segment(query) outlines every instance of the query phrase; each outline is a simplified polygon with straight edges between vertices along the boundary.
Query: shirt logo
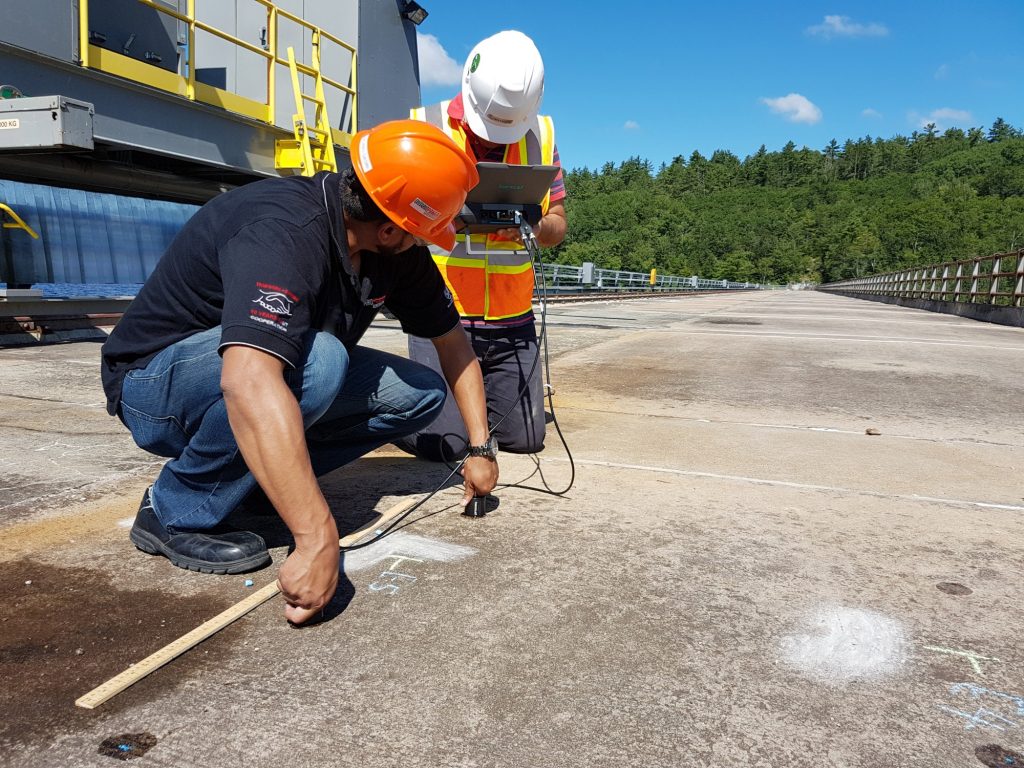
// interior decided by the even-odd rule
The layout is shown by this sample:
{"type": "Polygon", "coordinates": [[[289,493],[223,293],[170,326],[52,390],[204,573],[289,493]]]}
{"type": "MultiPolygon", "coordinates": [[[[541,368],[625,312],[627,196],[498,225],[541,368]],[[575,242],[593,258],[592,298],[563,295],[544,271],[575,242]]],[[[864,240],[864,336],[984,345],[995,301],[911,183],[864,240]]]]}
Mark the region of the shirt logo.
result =
{"type": "Polygon", "coordinates": [[[269,291],[258,288],[260,295],[253,299],[252,303],[256,304],[268,311],[280,317],[290,317],[292,313],[293,302],[285,293],[278,291],[269,291]]]}
{"type": "Polygon", "coordinates": [[[261,282],[256,282],[256,288],[259,295],[250,301],[257,306],[249,309],[249,316],[252,321],[269,326],[275,330],[286,333],[289,324],[287,318],[292,316],[294,305],[299,302],[299,297],[288,289],[278,285],[261,282]]]}

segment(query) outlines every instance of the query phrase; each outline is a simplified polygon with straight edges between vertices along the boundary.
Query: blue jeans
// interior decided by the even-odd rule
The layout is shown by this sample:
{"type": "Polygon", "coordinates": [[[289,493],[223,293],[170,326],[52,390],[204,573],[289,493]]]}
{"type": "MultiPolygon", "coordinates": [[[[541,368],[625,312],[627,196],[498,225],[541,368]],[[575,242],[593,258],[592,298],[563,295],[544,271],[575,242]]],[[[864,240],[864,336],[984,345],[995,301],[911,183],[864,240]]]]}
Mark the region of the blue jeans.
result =
{"type": "MultiPolygon", "coordinates": [[[[141,449],[169,458],[152,487],[151,498],[157,515],[164,526],[180,530],[202,530],[218,525],[257,485],[235,442],[220,386],[222,360],[218,352],[221,330],[217,327],[182,340],[160,352],[144,369],[130,371],[124,379],[120,416],[141,449]]],[[[430,369],[401,357],[359,346],[349,352],[335,336],[324,332],[309,333],[300,367],[285,370],[284,379],[300,404],[313,470],[319,476],[338,468],[376,448],[427,426],[442,409],[446,390],[444,380],[430,369]]]]}

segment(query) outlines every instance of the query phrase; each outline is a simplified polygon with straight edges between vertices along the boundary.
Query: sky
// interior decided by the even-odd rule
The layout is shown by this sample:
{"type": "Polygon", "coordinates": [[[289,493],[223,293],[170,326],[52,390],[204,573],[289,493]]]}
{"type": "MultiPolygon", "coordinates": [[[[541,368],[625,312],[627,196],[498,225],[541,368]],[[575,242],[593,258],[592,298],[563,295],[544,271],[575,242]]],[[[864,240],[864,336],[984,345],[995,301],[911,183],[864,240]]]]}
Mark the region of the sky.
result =
{"type": "Polygon", "coordinates": [[[422,100],[429,105],[458,93],[463,62],[476,42],[502,29],[519,29],[534,39],[545,61],[546,83],[542,112],[553,116],[562,167],[595,169],[639,155],[656,166],[697,150],[706,156],[724,148],[743,158],[764,145],[772,152],[789,142],[819,150],[834,139],[906,135],[933,121],[939,129],[989,127],[998,116],[1024,129],[1024,0],[990,0],[986,2],[743,2],[694,3],[657,0],[560,2],[479,3],[472,9],[449,0],[419,0],[429,15],[418,28],[422,100]]]}

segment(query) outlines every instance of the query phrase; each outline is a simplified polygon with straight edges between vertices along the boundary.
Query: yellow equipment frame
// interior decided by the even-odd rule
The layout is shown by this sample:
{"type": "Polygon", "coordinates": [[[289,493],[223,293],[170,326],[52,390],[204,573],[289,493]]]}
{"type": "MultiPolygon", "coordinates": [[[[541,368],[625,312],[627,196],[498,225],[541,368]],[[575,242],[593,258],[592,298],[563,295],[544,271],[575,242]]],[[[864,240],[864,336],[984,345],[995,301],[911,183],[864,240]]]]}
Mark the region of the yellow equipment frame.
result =
{"type": "Polygon", "coordinates": [[[89,43],[89,0],[79,0],[79,47],[82,66],[120,77],[195,101],[218,107],[272,125],[276,125],[275,65],[289,66],[289,60],[277,54],[278,24],[281,19],[297,24],[310,32],[315,60],[309,65],[297,61],[293,66],[298,72],[315,78],[320,88],[324,84],[348,94],[351,100],[348,131],[330,127],[332,142],[347,148],[358,124],[357,101],[357,49],[352,45],[297,16],[278,7],[269,0],[251,0],[267,9],[267,45],[264,49],[196,19],[196,5],[199,0],[187,0],[186,13],[182,14],[152,0],[136,0],[187,25],[188,42],[184,76],[89,43]],[[260,102],[195,81],[196,30],[203,31],[262,57],[266,63],[266,102],[260,102]],[[325,39],[351,53],[351,64],[348,85],[322,75],[320,67],[320,46],[325,39]]]}

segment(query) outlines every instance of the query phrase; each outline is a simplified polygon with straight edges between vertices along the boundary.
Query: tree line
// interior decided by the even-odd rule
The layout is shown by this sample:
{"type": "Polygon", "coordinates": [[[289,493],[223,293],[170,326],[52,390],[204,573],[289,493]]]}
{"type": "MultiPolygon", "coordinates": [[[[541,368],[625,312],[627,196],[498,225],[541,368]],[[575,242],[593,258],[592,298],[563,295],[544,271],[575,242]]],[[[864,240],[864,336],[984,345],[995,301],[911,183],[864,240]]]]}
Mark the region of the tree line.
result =
{"type": "Polygon", "coordinates": [[[908,136],[832,141],[822,149],[798,148],[791,140],[781,151],[769,152],[765,146],[742,160],[727,150],[717,150],[708,159],[695,150],[688,158],[681,155],[655,169],[649,161],[635,156],[620,164],[608,163],[598,170],[574,169],[566,173],[568,232],[565,242],[547,255],[550,262],[570,264],[593,262],[599,267],[644,272],[656,267],[662,274],[689,275],[766,283],[826,282],[1024,247],[1024,133],[999,117],[987,131],[981,128],[937,130],[933,123],[908,136]]]}

